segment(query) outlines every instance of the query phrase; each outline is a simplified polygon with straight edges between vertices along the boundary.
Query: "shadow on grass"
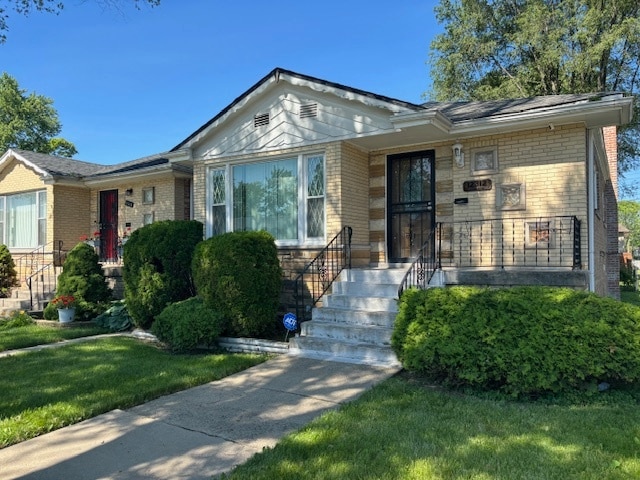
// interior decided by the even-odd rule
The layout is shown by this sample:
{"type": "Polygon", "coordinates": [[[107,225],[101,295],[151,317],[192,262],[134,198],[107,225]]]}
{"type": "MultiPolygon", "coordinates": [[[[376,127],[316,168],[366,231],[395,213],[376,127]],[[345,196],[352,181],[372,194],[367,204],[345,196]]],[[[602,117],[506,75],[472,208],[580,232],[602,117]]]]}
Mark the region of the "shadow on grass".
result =
{"type": "Polygon", "coordinates": [[[640,446],[634,440],[640,433],[640,410],[637,405],[566,407],[491,401],[412,384],[401,376],[389,380],[339,412],[326,415],[299,432],[286,438],[273,449],[257,455],[226,478],[326,479],[347,478],[370,479],[543,479],[619,479],[640,478],[640,446]]]}

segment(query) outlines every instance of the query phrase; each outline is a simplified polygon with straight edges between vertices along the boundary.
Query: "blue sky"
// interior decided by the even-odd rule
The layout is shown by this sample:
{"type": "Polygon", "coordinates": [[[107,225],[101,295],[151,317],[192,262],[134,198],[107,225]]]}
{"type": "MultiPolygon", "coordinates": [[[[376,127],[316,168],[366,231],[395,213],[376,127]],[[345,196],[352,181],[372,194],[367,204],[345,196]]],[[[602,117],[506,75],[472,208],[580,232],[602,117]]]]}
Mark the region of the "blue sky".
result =
{"type": "MultiPolygon", "coordinates": [[[[321,2],[237,0],[233,2],[209,0],[162,0],[160,7],[135,10],[130,0],[118,0],[121,10],[101,8],[95,0],[65,0],[66,6],[61,15],[35,13],[27,17],[11,14],[7,42],[0,46],[0,69],[15,77],[22,89],[52,98],[63,126],[61,136],[76,144],[79,159],[104,164],[117,163],[163,152],[173,147],[210,119],[274,68],[279,67],[418,104],[430,87],[428,60],[430,42],[442,29],[436,22],[433,10],[438,1],[325,0],[321,2]]],[[[640,182],[640,171],[629,172],[623,184],[640,182]]]]}
{"type": "Polygon", "coordinates": [[[77,145],[78,159],[105,164],[121,162],[165,151],[176,145],[273,69],[278,67],[419,104],[430,87],[428,60],[430,41],[439,30],[433,10],[438,1],[325,0],[321,2],[290,1],[264,2],[245,0],[230,2],[206,0],[163,0],[159,7],[136,10],[128,0],[120,0],[121,10],[102,9],[94,0],[68,0],[61,15],[35,13],[26,18],[16,14],[11,14],[7,42],[0,46],[0,69],[16,78],[21,88],[51,98],[63,125],[61,136],[77,145]]]}

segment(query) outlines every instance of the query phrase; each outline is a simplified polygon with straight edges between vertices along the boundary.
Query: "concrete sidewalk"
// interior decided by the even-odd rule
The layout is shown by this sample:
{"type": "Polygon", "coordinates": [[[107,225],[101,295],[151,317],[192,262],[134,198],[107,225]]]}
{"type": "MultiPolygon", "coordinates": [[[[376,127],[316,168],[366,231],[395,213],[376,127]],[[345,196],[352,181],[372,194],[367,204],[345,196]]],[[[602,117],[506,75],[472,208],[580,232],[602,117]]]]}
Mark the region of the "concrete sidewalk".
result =
{"type": "Polygon", "coordinates": [[[161,398],[125,411],[115,410],[72,426],[0,450],[0,479],[74,480],[113,479],[207,479],[231,469],[267,447],[273,447],[281,437],[300,428],[322,413],[355,399],[363,392],[397,372],[397,368],[387,368],[323,361],[284,355],[223,379],[161,398]]]}

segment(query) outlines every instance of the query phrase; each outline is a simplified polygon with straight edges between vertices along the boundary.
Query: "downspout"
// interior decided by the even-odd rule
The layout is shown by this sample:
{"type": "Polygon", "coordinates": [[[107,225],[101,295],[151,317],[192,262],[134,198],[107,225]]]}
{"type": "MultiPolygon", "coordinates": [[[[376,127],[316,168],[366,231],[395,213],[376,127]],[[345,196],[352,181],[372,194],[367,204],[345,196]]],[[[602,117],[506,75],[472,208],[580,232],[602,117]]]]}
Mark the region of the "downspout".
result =
{"type": "Polygon", "coordinates": [[[589,292],[595,292],[595,207],[595,194],[596,190],[595,186],[594,163],[593,132],[589,131],[587,142],[587,177],[588,199],[588,222],[587,226],[588,248],[589,282],[589,292]]]}

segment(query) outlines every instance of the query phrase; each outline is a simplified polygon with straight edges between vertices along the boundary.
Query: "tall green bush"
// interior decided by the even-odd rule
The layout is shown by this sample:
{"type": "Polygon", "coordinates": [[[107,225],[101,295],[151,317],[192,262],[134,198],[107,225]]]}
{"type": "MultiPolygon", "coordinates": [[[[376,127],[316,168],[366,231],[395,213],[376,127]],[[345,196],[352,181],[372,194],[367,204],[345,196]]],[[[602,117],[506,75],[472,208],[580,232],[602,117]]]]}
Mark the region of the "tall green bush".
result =
{"type": "Polygon", "coordinates": [[[137,326],[143,328],[150,327],[155,317],[161,313],[168,304],[192,297],[195,293],[191,272],[191,264],[195,246],[203,239],[203,224],[196,221],[160,221],[143,227],[133,232],[123,249],[123,276],[126,304],[130,315],[137,326]]]}
{"type": "Polygon", "coordinates": [[[277,323],[277,312],[282,281],[282,273],[273,236],[263,230],[256,232],[234,232],[216,236],[202,242],[196,249],[193,260],[193,273],[198,295],[203,298],[206,305],[222,313],[225,320],[225,334],[233,336],[244,336],[255,337],[270,334],[275,330],[277,323]]]}
{"type": "Polygon", "coordinates": [[[13,259],[7,246],[3,244],[0,244],[0,299],[8,296],[12,288],[19,285],[17,277],[17,273],[13,259]]]}
{"type": "Polygon", "coordinates": [[[406,369],[426,373],[447,383],[499,390],[514,397],[586,389],[596,390],[598,384],[606,382],[612,385],[640,381],[640,308],[590,293],[552,287],[526,287],[506,289],[485,289],[469,287],[456,287],[447,289],[409,290],[402,295],[391,344],[406,369]]]}
{"type": "MultiPolygon", "coordinates": [[[[69,295],[75,297],[77,302],[75,319],[89,319],[94,317],[106,310],[111,299],[112,293],[108,285],[98,257],[93,248],[81,241],[68,254],[64,263],[62,272],[59,277],[55,296],[69,295]]],[[[57,319],[57,311],[52,305],[48,305],[43,312],[44,317],[50,319],[57,319]]]]}

